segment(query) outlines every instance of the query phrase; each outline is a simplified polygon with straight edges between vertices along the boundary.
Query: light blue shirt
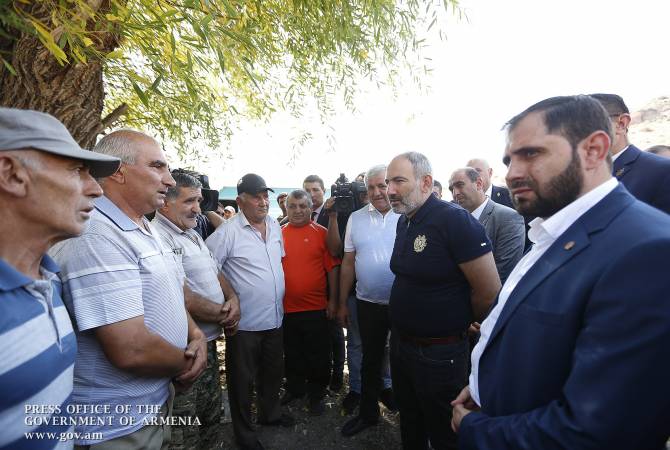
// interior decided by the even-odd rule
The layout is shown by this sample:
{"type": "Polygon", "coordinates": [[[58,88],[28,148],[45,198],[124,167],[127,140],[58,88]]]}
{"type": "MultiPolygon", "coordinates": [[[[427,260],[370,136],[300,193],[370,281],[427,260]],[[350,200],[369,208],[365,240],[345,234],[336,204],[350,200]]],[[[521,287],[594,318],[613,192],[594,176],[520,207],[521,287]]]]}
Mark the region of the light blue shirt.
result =
{"type": "Polygon", "coordinates": [[[78,348],[74,372],[73,404],[108,406],[111,412],[102,414],[81,414],[87,418],[111,417],[108,423],[97,423],[93,420],[75,427],[75,433],[103,433],[103,439],[79,439],[74,442],[78,445],[89,445],[129,434],[145,425],[142,420],[149,420],[157,414],[153,411],[140,410],[139,405],[162,405],[168,397],[169,377],[155,378],[138,376],[115,367],[106,357],[94,333],[95,328],[142,316],[147,328],[177,348],[184,350],[187,344],[188,326],[183,294],[183,271],[175,254],[163,245],[158,234],[144,218],[144,227],[140,227],[106,197],[96,199],[96,207],[84,235],[57,244],[49,252],[61,267],[60,277],[63,283],[63,297],[75,324],[78,348]],[[118,412],[125,405],[131,405],[128,414],[118,412]],[[126,418],[132,418],[132,423],[123,423],[126,418]]]}
{"type": "Polygon", "coordinates": [[[59,268],[45,255],[40,268],[42,279],[31,279],[0,259],[0,358],[0,449],[23,448],[72,449],[73,440],[59,440],[60,436],[73,431],[67,409],[70,404],[73,385],[73,373],[76,351],[76,341],[67,311],[61,300],[60,291],[60,282],[54,272],[59,268]]]}
{"type": "Polygon", "coordinates": [[[283,317],[283,299],[285,291],[284,274],[281,262],[284,252],[281,230],[277,221],[269,216],[265,217],[266,229],[266,237],[265,242],[259,231],[250,225],[242,211],[227,222],[221,225],[207,238],[206,243],[218,264],[220,269],[235,291],[240,301],[241,318],[238,330],[247,331],[260,331],[281,328],[283,317]]]}
{"type": "Polygon", "coordinates": [[[356,294],[358,299],[380,304],[388,304],[395,276],[390,269],[390,261],[395,241],[397,223],[400,215],[390,210],[385,214],[380,213],[371,203],[350,214],[346,230],[344,252],[355,252],[356,294]]]}

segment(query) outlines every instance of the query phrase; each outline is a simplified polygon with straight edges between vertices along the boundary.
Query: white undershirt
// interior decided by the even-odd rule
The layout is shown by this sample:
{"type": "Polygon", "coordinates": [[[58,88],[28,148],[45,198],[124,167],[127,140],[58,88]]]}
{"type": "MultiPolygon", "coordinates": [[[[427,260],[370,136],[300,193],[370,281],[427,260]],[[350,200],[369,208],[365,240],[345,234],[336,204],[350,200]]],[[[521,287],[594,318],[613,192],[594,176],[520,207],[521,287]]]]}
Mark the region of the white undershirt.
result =
{"type": "Polygon", "coordinates": [[[508,277],[500,292],[498,302],[489,315],[481,325],[481,336],[471,355],[472,367],[469,379],[469,385],[472,398],[481,407],[478,385],[478,371],[480,359],[498,319],[510,295],[525,275],[555,241],[575,222],[586,212],[617,187],[618,183],[615,178],[609,178],[608,180],[568,205],[547,219],[537,218],[530,222],[529,238],[534,244],[530,251],[520,260],[508,277]]]}
{"type": "Polygon", "coordinates": [[[471,212],[472,216],[478,221],[480,217],[488,202],[488,198],[485,198],[481,205],[476,208],[476,209],[471,212]]]}

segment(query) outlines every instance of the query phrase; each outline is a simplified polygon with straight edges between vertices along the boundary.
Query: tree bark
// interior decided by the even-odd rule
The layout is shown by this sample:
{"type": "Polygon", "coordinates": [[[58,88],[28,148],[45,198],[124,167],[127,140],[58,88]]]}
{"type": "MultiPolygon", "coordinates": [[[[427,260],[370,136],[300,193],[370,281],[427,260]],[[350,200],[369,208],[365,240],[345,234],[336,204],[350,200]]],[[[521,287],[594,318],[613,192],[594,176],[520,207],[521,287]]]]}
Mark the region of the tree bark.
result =
{"type": "MultiPolygon", "coordinates": [[[[88,64],[75,63],[60,65],[57,61],[35,36],[17,32],[15,41],[3,44],[11,49],[11,63],[18,75],[13,75],[4,67],[0,68],[0,106],[37,110],[50,113],[62,121],[82,148],[92,148],[96,141],[96,136],[103,131],[102,113],[104,100],[103,66],[100,61],[89,59],[88,64]]],[[[96,48],[104,53],[110,52],[119,45],[118,36],[109,33],[96,33],[96,48]]],[[[45,23],[50,23],[50,12],[44,7],[42,2],[33,2],[28,12],[45,23]]],[[[106,1],[100,8],[107,8],[106,1]]],[[[90,20],[91,27],[96,25],[90,20]]]]}

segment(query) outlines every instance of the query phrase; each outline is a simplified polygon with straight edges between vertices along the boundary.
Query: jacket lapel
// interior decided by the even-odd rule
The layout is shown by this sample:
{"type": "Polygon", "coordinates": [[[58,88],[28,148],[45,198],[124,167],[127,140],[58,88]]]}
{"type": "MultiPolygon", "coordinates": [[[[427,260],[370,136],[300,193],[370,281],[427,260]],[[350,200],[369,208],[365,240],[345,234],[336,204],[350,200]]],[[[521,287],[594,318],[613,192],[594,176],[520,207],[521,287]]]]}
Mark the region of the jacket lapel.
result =
{"type": "Polygon", "coordinates": [[[486,226],[486,225],[489,220],[494,208],[494,204],[495,204],[492,200],[488,199],[486,205],[481,214],[479,218],[479,222],[484,226],[486,226]]]}
{"type": "Polygon", "coordinates": [[[519,282],[510,295],[495,325],[488,342],[487,347],[488,349],[515,311],[517,307],[531,295],[533,290],[555,271],[568,262],[575,256],[588,247],[590,243],[589,235],[606,227],[617,214],[636,200],[619,184],[615,189],[580,218],[559,237],[531,268],[519,282]]]}
{"type": "Polygon", "coordinates": [[[626,149],[622,155],[614,161],[613,168],[613,175],[619,180],[632,169],[631,165],[636,161],[642,151],[633,145],[630,145],[628,149],[626,149]]]}

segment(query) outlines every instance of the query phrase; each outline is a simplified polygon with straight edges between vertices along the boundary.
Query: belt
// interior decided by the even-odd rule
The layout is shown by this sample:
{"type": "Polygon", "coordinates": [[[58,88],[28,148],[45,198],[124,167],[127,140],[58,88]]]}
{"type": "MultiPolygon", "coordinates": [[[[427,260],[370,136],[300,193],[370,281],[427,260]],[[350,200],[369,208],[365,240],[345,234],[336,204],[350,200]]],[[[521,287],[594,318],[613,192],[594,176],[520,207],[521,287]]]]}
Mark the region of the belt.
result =
{"type": "Polygon", "coordinates": [[[413,336],[398,332],[400,339],[417,345],[421,345],[426,346],[440,344],[453,344],[459,342],[463,340],[467,337],[467,331],[463,331],[463,332],[453,335],[446,336],[442,337],[419,337],[413,336]]]}

